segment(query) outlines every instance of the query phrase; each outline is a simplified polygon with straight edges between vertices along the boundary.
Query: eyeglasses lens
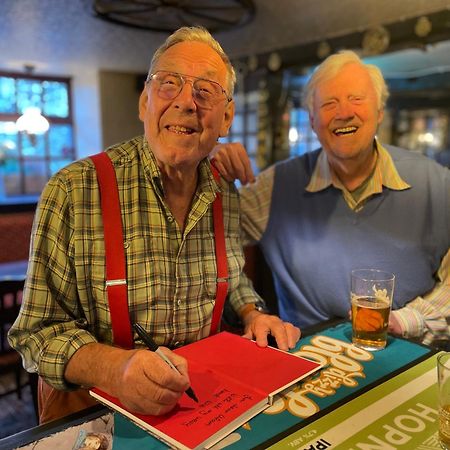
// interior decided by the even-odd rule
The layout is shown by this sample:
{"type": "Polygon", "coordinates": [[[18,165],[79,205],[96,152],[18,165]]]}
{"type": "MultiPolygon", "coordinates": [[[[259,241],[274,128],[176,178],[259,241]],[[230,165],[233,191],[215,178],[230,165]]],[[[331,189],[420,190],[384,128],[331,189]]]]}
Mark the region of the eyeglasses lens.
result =
{"type": "MultiPolygon", "coordinates": [[[[225,95],[219,84],[211,81],[197,78],[193,78],[192,87],[192,93],[194,100],[199,107],[210,108],[216,103],[220,101],[225,95]]],[[[169,72],[159,71],[152,76],[152,79],[159,83],[158,93],[161,98],[169,100],[173,99],[179,95],[187,80],[179,74],[169,72]]]]}

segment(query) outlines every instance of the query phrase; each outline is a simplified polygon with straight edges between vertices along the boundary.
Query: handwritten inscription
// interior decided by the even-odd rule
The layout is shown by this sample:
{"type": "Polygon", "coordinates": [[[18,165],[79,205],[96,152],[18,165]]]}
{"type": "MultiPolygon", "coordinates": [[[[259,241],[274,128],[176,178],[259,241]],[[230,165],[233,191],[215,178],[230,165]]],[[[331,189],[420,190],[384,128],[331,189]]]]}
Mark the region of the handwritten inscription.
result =
{"type": "Polygon", "coordinates": [[[253,400],[252,396],[248,394],[238,393],[231,392],[229,389],[221,389],[212,395],[211,399],[201,403],[198,407],[193,416],[183,422],[180,424],[187,428],[198,425],[200,423],[206,426],[213,426],[227,419],[228,415],[236,413],[246,407],[245,404],[253,400]]]}

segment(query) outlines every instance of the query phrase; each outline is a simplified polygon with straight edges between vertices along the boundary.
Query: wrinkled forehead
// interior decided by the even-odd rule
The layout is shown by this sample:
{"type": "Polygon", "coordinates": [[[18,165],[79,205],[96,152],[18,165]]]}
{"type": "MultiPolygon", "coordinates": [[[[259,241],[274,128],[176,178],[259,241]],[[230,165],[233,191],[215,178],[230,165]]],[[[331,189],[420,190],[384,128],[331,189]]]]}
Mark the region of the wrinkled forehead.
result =
{"type": "Polygon", "coordinates": [[[226,82],[227,70],[225,64],[219,54],[211,47],[207,43],[193,41],[178,43],[170,47],[160,56],[153,69],[154,72],[158,70],[164,70],[176,72],[188,75],[210,79],[218,82],[222,84],[226,82]]]}
{"type": "Polygon", "coordinates": [[[367,70],[365,66],[361,64],[353,62],[349,62],[340,66],[330,68],[329,70],[322,72],[317,81],[317,85],[335,80],[336,79],[346,80],[347,79],[354,81],[360,78],[364,78],[365,79],[370,78],[367,70]]]}
{"type": "Polygon", "coordinates": [[[367,69],[362,65],[355,63],[349,63],[334,71],[325,73],[318,80],[314,92],[315,96],[327,93],[328,95],[334,92],[350,91],[367,92],[365,93],[374,92],[374,85],[367,69]]]}

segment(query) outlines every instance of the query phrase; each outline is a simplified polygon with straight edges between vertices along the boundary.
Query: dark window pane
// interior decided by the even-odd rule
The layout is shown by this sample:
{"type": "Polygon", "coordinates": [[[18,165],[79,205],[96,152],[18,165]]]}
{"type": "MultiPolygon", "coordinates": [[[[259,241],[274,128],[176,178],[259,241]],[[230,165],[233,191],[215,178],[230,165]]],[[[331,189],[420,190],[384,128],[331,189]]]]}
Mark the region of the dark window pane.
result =
{"type": "Polygon", "coordinates": [[[24,165],[25,181],[25,194],[40,194],[48,179],[47,174],[45,162],[41,161],[25,161],[24,165]]]}
{"type": "Polygon", "coordinates": [[[256,112],[250,112],[247,116],[247,132],[252,133],[256,133],[258,130],[258,118],[256,112]]]}
{"type": "Polygon", "coordinates": [[[244,126],[243,125],[243,115],[241,114],[236,114],[234,117],[231,129],[231,132],[234,134],[239,134],[243,133],[244,126]]]}
{"type": "Polygon", "coordinates": [[[32,159],[37,157],[41,158],[45,157],[45,135],[32,135],[22,134],[22,156],[25,158],[30,158],[32,159]]]}
{"type": "Polygon", "coordinates": [[[13,158],[18,158],[19,153],[18,148],[17,135],[14,122],[0,122],[0,166],[6,159],[13,158]]]}
{"type": "Polygon", "coordinates": [[[308,110],[301,108],[303,109],[297,109],[298,115],[298,120],[301,121],[305,123],[309,123],[309,115],[307,111],[308,110]]]}
{"type": "Polygon", "coordinates": [[[50,164],[50,168],[51,174],[54,174],[55,173],[72,162],[74,160],[72,159],[64,159],[66,160],[52,161],[50,164]]]}
{"type": "Polygon", "coordinates": [[[43,87],[43,100],[44,104],[43,113],[44,115],[64,118],[69,117],[68,85],[66,83],[50,81],[45,81],[42,83],[43,87]]]}
{"type": "Polygon", "coordinates": [[[19,113],[23,113],[26,108],[30,106],[34,106],[38,107],[42,109],[42,85],[40,81],[24,79],[17,79],[17,97],[18,109],[19,113]]]}
{"type": "Polygon", "coordinates": [[[12,78],[4,77],[0,77],[0,113],[16,113],[16,95],[15,80],[12,78]]]}
{"type": "Polygon", "coordinates": [[[0,198],[2,195],[6,197],[10,196],[22,194],[21,187],[21,182],[20,167],[18,159],[8,159],[1,168],[0,171],[3,175],[2,179],[0,179],[0,198]]]}
{"type": "Polygon", "coordinates": [[[59,125],[55,124],[50,127],[49,133],[50,157],[53,158],[69,158],[73,160],[74,154],[72,128],[70,125],[59,125]]]}
{"type": "Polygon", "coordinates": [[[247,153],[248,151],[249,156],[254,156],[256,155],[257,147],[257,136],[255,135],[248,135],[247,138],[246,147],[247,153]]]}
{"type": "Polygon", "coordinates": [[[73,125],[70,115],[70,86],[69,81],[36,79],[23,74],[12,75],[0,76],[0,204],[35,201],[39,195],[50,175],[71,162],[75,156],[73,133],[73,125]],[[11,114],[23,114],[29,106],[40,108],[44,116],[57,119],[58,123],[53,122],[48,132],[42,135],[28,135],[24,133],[18,133],[15,121],[11,121],[11,114]]]}
{"type": "Polygon", "coordinates": [[[310,127],[308,111],[302,108],[293,108],[290,112],[290,128],[289,132],[290,152],[290,156],[298,156],[316,149],[320,147],[320,144],[315,134],[310,127]]]}

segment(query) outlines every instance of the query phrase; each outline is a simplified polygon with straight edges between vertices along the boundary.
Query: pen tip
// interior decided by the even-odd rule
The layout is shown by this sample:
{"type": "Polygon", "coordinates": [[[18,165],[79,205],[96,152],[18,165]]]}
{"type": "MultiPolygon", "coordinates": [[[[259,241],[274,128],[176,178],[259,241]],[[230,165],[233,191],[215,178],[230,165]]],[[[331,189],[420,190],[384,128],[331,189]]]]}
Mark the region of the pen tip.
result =
{"type": "Polygon", "coordinates": [[[198,399],[193,390],[191,389],[193,388],[188,388],[186,392],[187,395],[193,400],[197,403],[199,403],[198,399]]]}

